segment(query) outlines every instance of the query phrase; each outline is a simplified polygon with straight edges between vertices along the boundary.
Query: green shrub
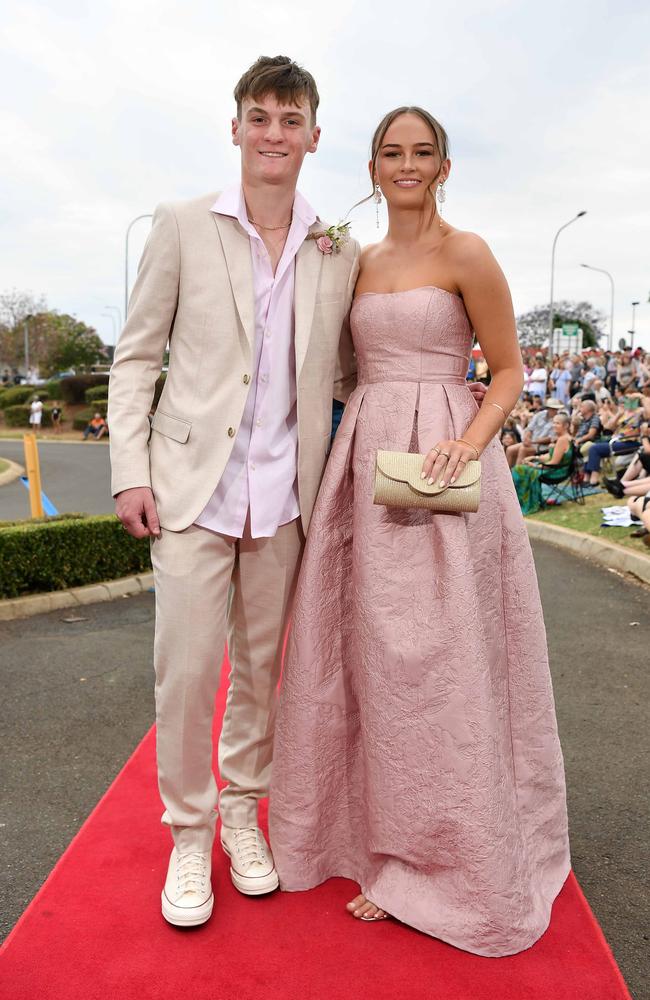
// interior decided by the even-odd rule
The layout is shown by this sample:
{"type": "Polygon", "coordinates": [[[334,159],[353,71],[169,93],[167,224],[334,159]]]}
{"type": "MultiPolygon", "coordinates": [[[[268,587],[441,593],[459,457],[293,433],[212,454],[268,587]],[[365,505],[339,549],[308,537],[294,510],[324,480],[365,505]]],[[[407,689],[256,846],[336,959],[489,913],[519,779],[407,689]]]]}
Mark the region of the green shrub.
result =
{"type": "Polygon", "coordinates": [[[30,593],[45,592],[86,585],[151,570],[148,539],[137,540],[126,534],[116,516],[82,517],[78,516],[25,522],[0,527],[0,598],[14,598],[30,593]]]}
{"type": "Polygon", "coordinates": [[[4,409],[9,406],[13,406],[25,403],[31,400],[36,395],[43,401],[49,398],[46,385],[42,387],[24,386],[16,386],[2,391],[2,395],[0,401],[0,408],[4,409]]]}
{"type": "MultiPolygon", "coordinates": [[[[10,428],[17,428],[21,427],[28,428],[32,425],[29,424],[30,409],[30,405],[12,405],[4,409],[5,421],[6,426],[10,428]]],[[[51,413],[53,408],[49,405],[43,405],[41,427],[52,427],[52,422],[51,413]]]]}
{"type": "Polygon", "coordinates": [[[27,522],[24,518],[15,520],[8,520],[0,521],[0,531],[9,527],[23,526],[27,523],[31,525],[42,524],[46,523],[49,524],[56,521],[69,520],[75,520],[86,519],[88,515],[78,512],[72,512],[31,519],[27,522]]]}
{"type": "Polygon", "coordinates": [[[62,399],[61,394],[61,380],[57,379],[51,379],[44,387],[47,393],[47,398],[51,400],[58,400],[62,399]]]}
{"type": "Polygon", "coordinates": [[[107,414],[107,401],[94,401],[92,409],[85,409],[77,413],[73,419],[73,430],[79,430],[83,431],[91,420],[96,412],[99,412],[105,419],[107,414]]]}
{"type": "Polygon", "coordinates": [[[85,402],[92,406],[97,401],[106,401],[108,398],[108,384],[105,385],[95,386],[85,391],[85,402]]]}
{"type": "Polygon", "coordinates": [[[108,374],[90,374],[86,375],[69,376],[61,380],[60,385],[60,398],[64,401],[73,404],[77,404],[85,402],[85,394],[86,390],[96,386],[108,384],[108,374]]]}

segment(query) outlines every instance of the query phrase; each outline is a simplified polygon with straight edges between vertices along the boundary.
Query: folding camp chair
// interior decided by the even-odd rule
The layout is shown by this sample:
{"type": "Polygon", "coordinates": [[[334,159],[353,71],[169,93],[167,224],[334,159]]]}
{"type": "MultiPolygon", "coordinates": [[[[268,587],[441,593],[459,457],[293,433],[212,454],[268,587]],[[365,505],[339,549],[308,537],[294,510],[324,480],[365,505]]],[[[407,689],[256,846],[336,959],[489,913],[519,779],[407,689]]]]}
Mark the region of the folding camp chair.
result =
{"type": "Polygon", "coordinates": [[[567,490],[569,499],[584,506],[585,498],[583,489],[584,479],[584,461],[578,449],[574,445],[571,461],[565,478],[561,480],[554,480],[551,473],[542,473],[541,482],[549,487],[550,491],[544,502],[545,505],[554,504],[567,498],[567,490]]]}

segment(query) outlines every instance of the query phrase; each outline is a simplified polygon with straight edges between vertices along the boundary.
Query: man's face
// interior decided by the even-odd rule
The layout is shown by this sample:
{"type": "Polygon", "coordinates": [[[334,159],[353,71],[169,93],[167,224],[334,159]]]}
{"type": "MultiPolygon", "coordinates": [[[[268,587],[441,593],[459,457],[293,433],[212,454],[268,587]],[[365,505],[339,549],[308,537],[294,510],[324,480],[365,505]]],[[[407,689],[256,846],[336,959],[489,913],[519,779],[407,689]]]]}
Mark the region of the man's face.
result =
{"type": "Polygon", "coordinates": [[[592,415],[593,411],[591,405],[589,401],[583,401],[580,405],[580,411],[584,419],[588,419],[592,415]]]}
{"type": "Polygon", "coordinates": [[[280,105],[272,94],[259,99],[246,98],[242,103],[241,120],[232,118],[232,134],[233,144],[240,147],[242,164],[242,179],[251,184],[287,185],[296,182],[306,153],[316,151],[320,135],[320,127],[311,125],[311,110],[307,99],[289,105],[280,105]]]}

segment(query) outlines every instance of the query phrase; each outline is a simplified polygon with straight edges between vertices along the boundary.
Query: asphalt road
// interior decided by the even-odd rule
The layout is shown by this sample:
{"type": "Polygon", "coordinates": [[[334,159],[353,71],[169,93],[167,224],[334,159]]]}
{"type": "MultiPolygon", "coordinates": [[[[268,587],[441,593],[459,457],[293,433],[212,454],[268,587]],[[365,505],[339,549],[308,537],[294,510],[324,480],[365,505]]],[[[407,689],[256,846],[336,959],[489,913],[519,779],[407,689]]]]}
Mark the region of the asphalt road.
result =
{"type": "MultiPolygon", "coordinates": [[[[648,735],[650,606],[648,589],[550,546],[536,544],[535,553],[547,625],[559,725],[566,765],[574,869],[636,1000],[647,997],[648,949],[647,911],[648,891],[643,865],[650,855],[648,812],[648,735]]],[[[70,612],[57,612],[28,620],[0,624],[0,674],[4,704],[0,734],[6,778],[0,817],[0,841],[3,857],[0,891],[5,902],[0,917],[0,932],[7,933],[84,820],[153,721],[151,646],[153,627],[153,596],[147,594],[82,609],[88,620],[68,625],[61,620],[70,612]]]]}
{"type": "MultiPolygon", "coordinates": [[[[80,443],[39,442],[39,449],[42,489],[60,513],[81,512],[93,515],[111,513],[115,510],[110,489],[109,449],[107,444],[90,440],[80,443]]],[[[22,519],[30,516],[28,492],[19,479],[0,488],[0,520],[22,519]]],[[[25,465],[22,441],[0,439],[0,457],[25,465]]]]}

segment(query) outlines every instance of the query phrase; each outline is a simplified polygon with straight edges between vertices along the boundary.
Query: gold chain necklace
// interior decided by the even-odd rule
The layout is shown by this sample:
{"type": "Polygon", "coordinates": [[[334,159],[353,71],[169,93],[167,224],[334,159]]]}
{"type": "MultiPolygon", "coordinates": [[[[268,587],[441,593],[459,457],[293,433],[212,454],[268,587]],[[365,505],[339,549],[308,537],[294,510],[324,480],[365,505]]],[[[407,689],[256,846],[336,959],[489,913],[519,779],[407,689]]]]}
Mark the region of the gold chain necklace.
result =
{"type": "Polygon", "coordinates": [[[280,226],[265,226],[248,217],[248,221],[259,228],[269,231],[276,231],[288,229],[292,223],[292,219],[288,224],[280,226]]]}

